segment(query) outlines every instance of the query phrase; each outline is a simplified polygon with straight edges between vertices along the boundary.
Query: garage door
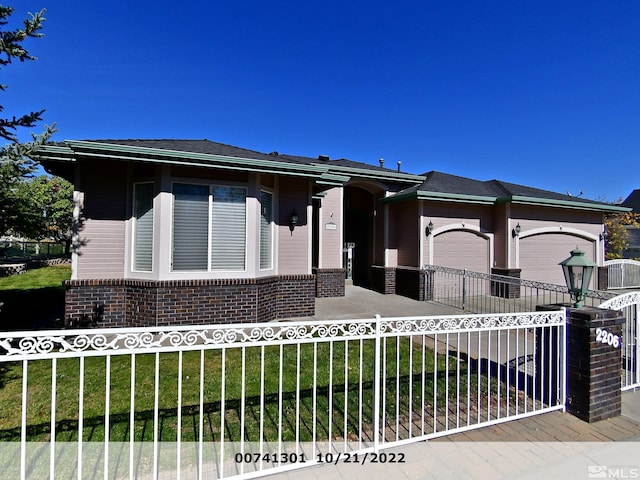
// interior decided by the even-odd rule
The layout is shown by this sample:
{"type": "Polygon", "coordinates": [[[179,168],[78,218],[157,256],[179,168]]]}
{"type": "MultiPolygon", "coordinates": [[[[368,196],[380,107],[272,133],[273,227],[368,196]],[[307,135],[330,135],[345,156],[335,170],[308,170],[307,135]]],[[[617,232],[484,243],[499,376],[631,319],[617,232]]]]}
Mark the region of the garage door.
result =
{"type": "MultiPolygon", "coordinates": [[[[556,284],[565,285],[562,269],[558,264],[570,256],[570,252],[577,246],[585,252],[585,257],[594,261],[594,246],[592,241],[571,235],[558,233],[548,233],[522,238],[520,240],[520,258],[521,278],[523,279],[556,284]]],[[[592,289],[595,280],[592,278],[592,289]]]]}
{"type": "Polygon", "coordinates": [[[473,232],[460,230],[453,230],[441,234],[434,237],[434,248],[433,261],[435,265],[482,272],[488,273],[489,263],[489,240],[473,232]]]}

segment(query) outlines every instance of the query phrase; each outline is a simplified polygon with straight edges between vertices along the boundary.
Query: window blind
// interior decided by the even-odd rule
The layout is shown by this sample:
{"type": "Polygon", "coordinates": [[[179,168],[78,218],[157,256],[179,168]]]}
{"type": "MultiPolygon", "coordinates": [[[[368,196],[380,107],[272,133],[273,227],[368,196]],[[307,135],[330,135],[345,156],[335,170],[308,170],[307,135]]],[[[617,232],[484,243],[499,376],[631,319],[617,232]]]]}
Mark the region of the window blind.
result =
{"type": "Polygon", "coordinates": [[[246,232],[246,189],[240,187],[212,186],[211,232],[211,270],[245,270],[246,232]]]}
{"type": "Polygon", "coordinates": [[[260,198],[261,207],[260,228],[260,269],[272,269],[272,236],[273,200],[273,196],[271,193],[262,191],[260,198]]]}
{"type": "Polygon", "coordinates": [[[140,183],[134,185],[134,242],[133,269],[136,271],[152,271],[153,261],[153,218],[154,214],[153,209],[154,187],[154,183],[140,183]]]}
{"type": "Polygon", "coordinates": [[[174,184],[173,191],[174,195],[173,224],[173,257],[172,270],[177,271],[206,271],[208,266],[208,228],[209,206],[209,186],[174,184]]]}

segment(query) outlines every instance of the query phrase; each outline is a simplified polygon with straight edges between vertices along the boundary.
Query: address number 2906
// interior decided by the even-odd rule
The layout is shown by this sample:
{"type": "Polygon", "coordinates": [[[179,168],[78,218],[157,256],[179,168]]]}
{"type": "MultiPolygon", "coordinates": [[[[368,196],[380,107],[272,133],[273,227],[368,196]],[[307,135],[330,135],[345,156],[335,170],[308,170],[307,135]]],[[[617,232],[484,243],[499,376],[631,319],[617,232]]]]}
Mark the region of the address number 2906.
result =
{"type": "Polygon", "coordinates": [[[597,328],[596,331],[596,342],[598,342],[609,345],[615,348],[620,348],[620,337],[609,332],[605,329],[597,328]]]}

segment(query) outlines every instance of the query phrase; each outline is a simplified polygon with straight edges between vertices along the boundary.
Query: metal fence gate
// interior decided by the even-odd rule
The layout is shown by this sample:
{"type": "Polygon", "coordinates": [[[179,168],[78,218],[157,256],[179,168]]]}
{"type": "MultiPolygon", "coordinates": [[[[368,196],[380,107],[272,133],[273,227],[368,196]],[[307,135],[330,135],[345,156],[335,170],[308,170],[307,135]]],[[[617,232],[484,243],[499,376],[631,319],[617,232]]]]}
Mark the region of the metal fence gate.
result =
{"type": "Polygon", "coordinates": [[[620,295],[604,302],[599,307],[604,308],[622,311],[625,318],[625,323],[622,334],[623,340],[621,347],[623,363],[622,368],[622,389],[625,390],[635,388],[640,386],[640,346],[638,339],[640,328],[640,292],[636,291],[620,295]]]}
{"type": "Polygon", "coordinates": [[[640,288],[640,262],[628,259],[617,259],[615,260],[609,260],[604,262],[604,265],[608,267],[608,288],[613,289],[636,288],[640,288]]]}
{"type": "Polygon", "coordinates": [[[346,455],[359,454],[564,408],[565,400],[565,310],[548,312],[301,322],[283,322],[192,327],[77,330],[0,333],[0,468],[6,478],[158,478],[162,474],[174,478],[249,478],[320,463],[346,455]]]}

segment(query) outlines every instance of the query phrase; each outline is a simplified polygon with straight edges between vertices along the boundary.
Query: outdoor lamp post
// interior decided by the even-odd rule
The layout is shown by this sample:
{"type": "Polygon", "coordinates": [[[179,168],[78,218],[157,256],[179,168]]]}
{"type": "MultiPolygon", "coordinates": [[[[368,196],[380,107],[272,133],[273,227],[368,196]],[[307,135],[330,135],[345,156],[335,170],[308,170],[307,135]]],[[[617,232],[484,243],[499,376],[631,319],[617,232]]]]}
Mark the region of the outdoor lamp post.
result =
{"type": "Polygon", "coordinates": [[[571,297],[575,300],[574,308],[582,308],[585,295],[588,289],[589,283],[596,264],[584,256],[585,253],[577,247],[571,253],[570,257],[559,263],[562,266],[565,279],[571,297]]]}

